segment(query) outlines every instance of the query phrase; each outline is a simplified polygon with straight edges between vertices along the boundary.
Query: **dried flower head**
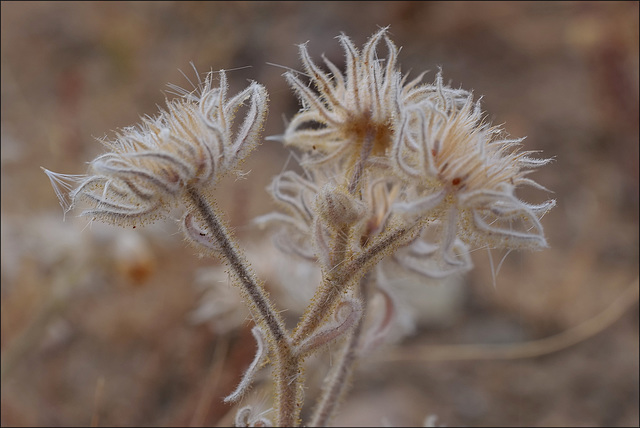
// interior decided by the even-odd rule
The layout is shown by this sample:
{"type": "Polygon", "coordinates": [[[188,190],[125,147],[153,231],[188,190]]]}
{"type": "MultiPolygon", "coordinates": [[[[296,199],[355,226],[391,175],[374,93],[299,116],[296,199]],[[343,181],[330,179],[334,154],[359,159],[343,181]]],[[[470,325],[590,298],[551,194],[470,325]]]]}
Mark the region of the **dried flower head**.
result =
{"type": "Polygon", "coordinates": [[[392,123],[398,111],[401,94],[401,75],[396,69],[397,49],[387,36],[387,29],[383,28],[371,37],[360,53],[346,34],[338,37],[346,56],[346,71],[344,76],[331,61],[322,58],[332,74],[325,73],[311,60],[305,44],[299,46],[304,69],[318,93],[313,91],[292,72],[286,72],[285,77],[302,102],[304,108],[293,118],[284,135],[284,143],[312,153],[311,161],[319,163],[344,159],[352,166],[363,150],[382,156],[390,146],[392,139],[392,123]],[[388,53],[384,60],[377,58],[376,46],[384,39],[388,53]]]}
{"type": "Polygon", "coordinates": [[[133,225],[155,221],[182,200],[187,188],[206,193],[215,185],[223,174],[233,170],[259,143],[258,138],[267,109],[267,94],[264,87],[255,82],[228,100],[226,75],[222,70],[219,74],[220,87],[213,87],[214,72],[210,72],[193,92],[181,91],[181,97],[167,103],[167,108],[154,117],[145,117],[138,126],[126,128],[118,132],[115,140],[102,142],[111,150],[91,161],[87,175],[66,175],[44,170],[49,177],[66,212],[82,201],[90,206],[80,215],[119,225],[133,225]],[[248,99],[249,104],[242,124],[234,128],[234,119],[237,111],[248,99]]]}
{"type": "Polygon", "coordinates": [[[501,248],[524,248],[535,249],[545,247],[546,241],[539,219],[556,204],[553,199],[534,206],[515,197],[515,189],[522,184],[548,190],[526,177],[534,168],[550,163],[551,159],[538,159],[531,157],[532,152],[520,152],[521,139],[504,139],[502,129],[484,124],[479,101],[475,103],[469,93],[463,105],[444,87],[440,73],[435,84],[436,96],[405,112],[394,150],[394,160],[399,174],[409,183],[420,183],[420,186],[411,186],[403,201],[394,205],[397,212],[412,213],[438,220],[442,229],[442,246],[446,254],[451,255],[458,237],[469,243],[501,248]]]}

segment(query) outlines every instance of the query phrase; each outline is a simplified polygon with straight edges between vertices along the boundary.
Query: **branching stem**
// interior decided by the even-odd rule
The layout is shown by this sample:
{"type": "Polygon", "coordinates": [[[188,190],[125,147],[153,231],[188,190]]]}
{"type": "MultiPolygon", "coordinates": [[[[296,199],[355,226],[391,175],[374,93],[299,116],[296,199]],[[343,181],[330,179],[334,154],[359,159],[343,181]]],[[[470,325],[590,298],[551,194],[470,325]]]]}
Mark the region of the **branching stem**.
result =
{"type": "Polygon", "coordinates": [[[302,383],[300,366],[301,360],[293,353],[289,335],[280,316],[274,309],[261,283],[257,282],[253,273],[247,263],[241,255],[225,225],[218,217],[215,211],[206,199],[193,188],[188,188],[187,193],[208,228],[210,233],[217,243],[222,257],[228,264],[232,273],[237,280],[246,298],[250,301],[249,305],[257,323],[262,326],[267,334],[271,353],[276,356],[274,367],[277,391],[276,396],[277,422],[278,426],[296,426],[299,422],[299,416],[302,405],[301,399],[302,383]]]}
{"type": "Polygon", "coordinates": [[[358,348],[363,329],[363,325],[366,314],[367,302],[368,301],[367,284],[369,281],[370,274],[366,274],[360,281],[360,297],[362,301],[362,312],[352,332],[350,333],[339,360],[327,384],[323,390],[322,395],[311,419],[310,426],[317,427],[328,426],[337,409],[337,408],[349,385],[350,380],[356,361],[358,348]]]}
{"type": "Polygon", "coordinates": [[[196,190],[189,188],[187,192],[209,229],[210,234],[219,245],[222,256],[229,265],[232,273],[240,283],[247,296],[253,304],[251,307],[267,329],[271,337],[276,341],[281,341],[287,337],[281,318],[273,308],[261,284],[257,282],[246,262],[240,254],[226,228],[208,202],[196,190]]]}
{"type": "MultiPolygon", "coordinates": [[[[344,278],[343,284],[331,280],[331,276],[328,274],[323,277],[323,282],[316,292],[312,303],[295,330],[293,338],[294,344],[297,345],[316,329],[320,326],[350,282],[353,278],[344,278]]],[[[355,162],[354,171],[348,186],[349,193],[354,197],[358,189],[367,160],[372,152],[376,134],[375,130],[371,128],[366,132],[359,155],[355,162]]],[[[345,225],[338,230],[331,254],[331,266],[332,272],[341,270],[347,256],[348,241],[350,237],[352,225],[345,225]]]]}

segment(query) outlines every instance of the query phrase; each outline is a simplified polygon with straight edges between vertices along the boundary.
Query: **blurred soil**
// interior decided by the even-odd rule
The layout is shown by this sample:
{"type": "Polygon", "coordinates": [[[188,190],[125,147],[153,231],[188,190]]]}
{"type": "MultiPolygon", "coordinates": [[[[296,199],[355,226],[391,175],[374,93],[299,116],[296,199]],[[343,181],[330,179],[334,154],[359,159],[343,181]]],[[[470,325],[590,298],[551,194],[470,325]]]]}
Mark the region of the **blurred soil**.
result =
{"type": "MultiPolygon", "coordinates": [[[[559,203],[543,220],[551,248],[535,253],[511,253],[505,260],[494,286],[487,252],[474,253],[475,269],[461,280],[460,298],[440,320],[424,318],[415,334],[405,339],[394,352],[420,345],[516,344],[552,336],[594,318],[616,300],[638,276],[638,75],[638,2],[1,2],[1,153],[2,271],[0,340],[3,370],[0,423],[4,426],[108,425],[121,426],[216,426],[232,422],[232,407],[221,404],[251,360],[254,347],[248,320],[242,329],[226,333],[188,322],[202,292],[194,285],[198,271],[217,262],[197,257],[182,239],[173,220],[129,231],[85,222],[69,213],[65,222],[51,186],[39,167],[77,175],[103,149],[93,138],[113,135],[112,130],[132,124],[164,103],[168,82],[189,87],[180,70],[192,79],[191,60],[199,71],[228,68],[233,91],[250,79],[263,83],[270,92],[270,113],[264,135],[278,135],[299,106],[274,63],[300,69],[296,45],[310,40],[309,50],[316,59],[323,53],[340,65],[343,59],[336,37],[342,30],[360,46],[379,26],[391,25],[392,40],[402,48],[399,59],[403,71],[432,70],[425,79],[432,80],[439,66],[452,85],[475,90],[494,123],[503,123],[512,136],[527,136],[525,147],[556,159],[532,177],[555,193],[522,193],[531,202],[553,196],[559,203]]],[[[336,424],[420,426],[430,414],[446,426],[639,426],[638,309],[637,292],[622,315],[602,332],[558,352],[522,359],[462,359],[458,353],[408,363],[385,360],[383,351],[361,365],[336,424]]],[[[252,218],[274,208],[263,187],[284,167],[289,154],[275,142],[267,142],[246,162],[247,180],[229,180],[220,188],[219,201],[248,250],[263,248],[265,237],[247,225],[252,218]]],[[[258,385],[255,392],[266,406],[266,394],[258,385]]],[[[310,404],[317,391],[310,388],[307,398],[310,404]]]]}

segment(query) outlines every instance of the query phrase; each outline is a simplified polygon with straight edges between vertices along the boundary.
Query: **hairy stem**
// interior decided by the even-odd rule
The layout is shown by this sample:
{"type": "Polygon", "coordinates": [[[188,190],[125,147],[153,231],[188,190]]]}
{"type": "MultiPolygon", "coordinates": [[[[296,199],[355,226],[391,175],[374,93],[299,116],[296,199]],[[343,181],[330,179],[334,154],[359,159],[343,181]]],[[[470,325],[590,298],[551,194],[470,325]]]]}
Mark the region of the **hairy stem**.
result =
{"type": "Polygon", "coordinates": [[[240,285],[244,295],[249,301],[249,305],[256,322],[263,327],[268,336],[271,351],[276,357],[274,368],[277,392],[276,396],[277,422],[278,426],[296,426],[299,421],[299,415],[302,405],[300,363],[299,359],[293,354],[288,333],[280,316],[274,309],[261,283],[256,280],[254,275],[246,260],[242,257],[224,223],[220,220],[208,201],[193,188],[188,188],[187,193],[193,203],[208,227],[209,232],[218,244],[222,258],[227,262],[232,273],[240,285]]]}
{"type": "Polygon", "coordinates": [[[345,263],[323,276],[323,282],[315,296],[313,302],[309,307],[295,330],[293,337],[294,346],[298,346],[300,342],[315,330],[326,317],[338,300],[348,287],[361,278],[376,264],[398,247],[412,238],[420,229],[421,223],[417,221],[414,225],[406,227],[399,227],[381,236],[371,245],[353,257],[345,258],[345,263]]]}
{"type": "Polygon", "coordinates": [[[360,297],[362,300],[362,312],[353,330],[350,334],[344,347],[341,357],[333,371],[327,385],[323,389],[323,393],[315,410],[309,426],[314,427],[328,426],[337,409],[338,405],[343,397],[348,387],[350,380],[357,358],[357,351],[362,333],[364,320],[366,315],[367,299],[368,295],[367,290],[367,284],[371,275],[367,274],[360,280],[360,297]]]}
{"type": "Polygon", "coordinates": [[[264,325],[272,338],[277,342],[285,339],[287,335],[282,322],[278,314],[273,308],[261,284],[257,282],[253,273],[245,260],[240,254],[226,227],[221,221],[207,201],[195,190],[190,188],[187,192],[209,229],[212,236],[218,244],[223,258],[228,263],[232,273],[236,278],[252,303],[251,308],[258,318],[257,322],[264,325]]]}
{"type": "MultiPolygon", "coordinates": [[[[326,318],[348,284],[332,284],[328,275],[323,278],[323,284],[319,287],[314,296],[313,303],[305,313],[302,319],[296,328],[293,338],[294,344],[298,345],[307,336],[320,326],[326,318]]],[[[351,195],[355,196],[359,186],[366,163],[373,149],[376,132],[371,128],[366,132],[359,155],[356,159],[352,176],[349,182],[348,190],[351,195]]],[[[347,251],[352,225],[344,225],[338,232],[331,253],[331,271],[340,270],[347,256],[347,251]]]]}
{"type": "Polygon", "coordinates": [[[300,425],[300,414],[303,403],[303,377],[301,365],[301,358],[294,354],[292,348],[288,346],[277,348],[278,355],[276,367],[276,393],[275,398],[277,415],[276,426],[283,427],[295,427],[300,425]]]}
{"type": "Polygon", "coordinates": [[[352,177],[349,183],[348,191],[353,195],[357,190],[367,161],[373,149],[376,133],[375,129],[367,129],[360,153],[360,156],[357,158],[352,177]]]}
{"type": "Polygon", "coordinates": [[[329,315],[331,313],[331,309],[336,303],[343,291],[344,287],[335,286],[325,277],[322,284],[316,293],[313,302],[307,309],[302,319],[296,328],[293,337],[294,346],[300,345],[305,338],[318,328],[329,315]]]}

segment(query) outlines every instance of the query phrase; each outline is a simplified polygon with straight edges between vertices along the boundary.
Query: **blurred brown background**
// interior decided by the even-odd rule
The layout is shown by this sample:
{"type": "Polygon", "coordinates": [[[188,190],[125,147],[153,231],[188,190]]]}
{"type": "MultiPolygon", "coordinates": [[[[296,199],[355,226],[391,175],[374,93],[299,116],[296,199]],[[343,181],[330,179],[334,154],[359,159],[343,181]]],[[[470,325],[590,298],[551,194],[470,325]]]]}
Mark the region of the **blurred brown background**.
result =
{"type": "MultiPolygon", "coordinates": [[[[196,257],[171,221],[132,231],[87,223],[70,213],[65,220],[42,167],[77,175],[103,149],[93,138],[112,135],[111,130],[136,123],[141,115],[154,114],[163,103],[168,82],[189,87],[180,70],[192,77],[191,60],[199,71],[240,68],[229,73],[232,89],[238,90],[249,78],[263,83],[270,92],[270,113],[264,134],[282,133],[283,117],[291,117],[299,105],[273,63],[300,69],[296,44],[308,41],[314,59],[323,53],[340,65],[343,57],[335,36],[344,31],[359,47],[378,27],[389,25],[393,41],[402,48],[399,61],[404,71],[432,70],[425,80],[432,80],[439,66],[452,86],[473,89],[494,123],[503,123],[512,136],[527,136],[525,147],[556,159],[532,177],[553,191],[559,205],[543,219],[551,248],[541,252],[509,254],[494,287],[487,252],[474,253],[475,269],[464,278],[463,299],[439,322],[427,323],[401,346],[504,343],[520,343],[552,336],[594,318],[622,295],[638,275],[638,2],[2,2],[2,118],[2,266],[1,339],[3,372],[1,407],[1,425],[212,425],[229,423],[229,408],[219,401],[232,390],[251,358],[254,345],[247,328],[223,338],[204,325],[192,326],[187,319],[202,292],[193,286],[195,269],[216,263],[196,257]]],[[[601,333],[557,352],[527,359],[446,359],[398,364],[379,358],[373,367],[364,362],[337,423],[356,425],[421,425],[428,414],[449,426],[639,425],[638,316],[637,293],[621,303],[629,308],[601,333]]],[[[282,168],[289,154],[275,142],[267,142],[247,161],[248,179],[228,182],[220,192],[220,201],[242,240],[252,247],[250,218],[274,209],[263,188],[282,168]]],[[[544,191],[527,193],[527,200],[543,201],[544,191]]]]}

